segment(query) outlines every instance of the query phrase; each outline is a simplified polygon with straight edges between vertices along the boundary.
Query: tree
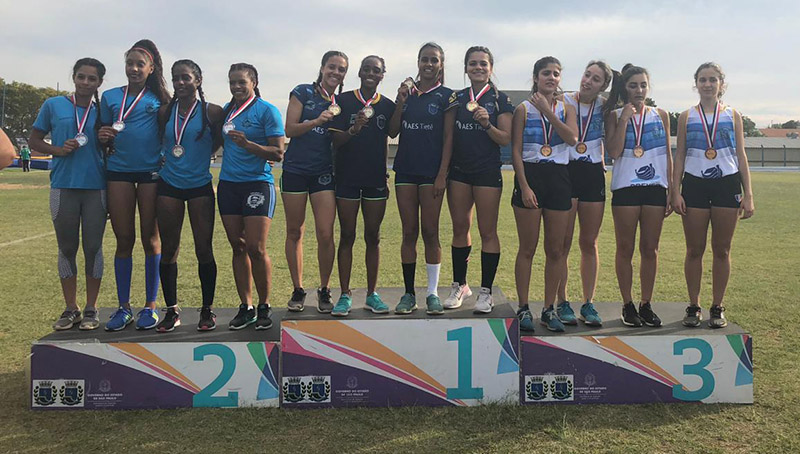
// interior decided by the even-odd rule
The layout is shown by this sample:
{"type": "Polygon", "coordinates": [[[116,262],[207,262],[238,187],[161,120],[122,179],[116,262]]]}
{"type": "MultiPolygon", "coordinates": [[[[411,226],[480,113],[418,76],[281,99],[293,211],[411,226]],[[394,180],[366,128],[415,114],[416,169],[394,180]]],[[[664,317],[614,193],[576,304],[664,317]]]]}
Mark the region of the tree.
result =
{"type": "Polygon", "coordinates": [[[645,100],[644,104],[647,106],[653,107],[657,107],[657,105],[653,99],[649,97],[648,96],[645,100]]]}
{"type": "Polygon", "coordinates": [[[0,79],[0,102],[4,107],[4,117],[0,119],[6,132],[12,139],[28,137],[39,110],[43,102],[50,97],[67,94],[67,92],[59,92],[52,88],[42,88],[18,82],[7,84],[5,80],[0,79]]]}
{"type": "Polygon", "coordinates": [[[677,136],[678,126],[678,120],[680,116],[681,112],[668,112],[668,114],[670,122],[670,135],[674,137],[677,136]]]}
{"type": "Polygon", "coordinates": [[[756,127],[755,123],[749,117],[742,115],[744,133],[745,137],[763,137],[763,133],[760,132],[756,127]]]}
{"type": "Polygon", "coordinates": [[[800,122],[799,122],[795,120],[791,120],[784,123],[780,126],[783,129],[796,129],[800,128],[800,122]]]}

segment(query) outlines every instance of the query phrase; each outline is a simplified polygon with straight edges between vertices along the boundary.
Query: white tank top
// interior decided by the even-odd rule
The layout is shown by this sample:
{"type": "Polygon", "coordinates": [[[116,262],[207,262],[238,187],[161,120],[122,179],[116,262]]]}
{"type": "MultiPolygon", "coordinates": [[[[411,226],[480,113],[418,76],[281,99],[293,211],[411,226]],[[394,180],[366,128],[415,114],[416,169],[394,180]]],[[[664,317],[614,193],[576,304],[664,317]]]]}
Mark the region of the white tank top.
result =
{"type": "MultiPolygon", "coordinates": [[[[612,191],[623,188],[638,186],[657,186],[668,187],[667,174],[667,133],[657,109],[645,106],[646,115],[642,129],[641,145],[644,149],[644,154],[640,157],[635,157],[633,150],[635,146],[634,128],[631,121],[628,122],[625,133],[624,149],[620,157],[614,160],[611,187],[612,191]]],[[[640,118],[640,114],[636,114],[630,119],[637,122],[640,118]]],[[[617,118],[621,115],[622,109],[616,109],[615,113],[617,118]]]]}
{"type": "MultiPolygon", "coordinates": [[[[697,107],[693,106],[688,111],[686,130],[686,145],[687,151],[685,163],[685,172],[699,178],[714,179],[734,174],[739,172],[738,158],[736,152],[736,144],[733,109],[728,106],[721,106],[716,131],[713,139],[712,146],[715,152],[710,152],[704,124],[697,107]]],[[[709,133],[713,130],[714,114],[705,114],[709,133]]]]}
{"type": "Polygon", "coordinates": [[[570,161],[582,161],[594,163],[599,163],[603,162],[604,148],[604,123],[602,110],[605,100],[602,96],[598,96],[594,103],[594,110],[591,119],[588,119],[590,106],[586,104],[581,104],[579,108],[575,94],[565,95],[565,102],[571,105],[576,109],[576,113],[580,111],[580,115],[578,120],[579,126],[579,143],[581,143],[581,135],[586,128],[586,135],[582,139],[587,148],[584,153],[578,153],[576,147],[568,146],[570,161]]]}

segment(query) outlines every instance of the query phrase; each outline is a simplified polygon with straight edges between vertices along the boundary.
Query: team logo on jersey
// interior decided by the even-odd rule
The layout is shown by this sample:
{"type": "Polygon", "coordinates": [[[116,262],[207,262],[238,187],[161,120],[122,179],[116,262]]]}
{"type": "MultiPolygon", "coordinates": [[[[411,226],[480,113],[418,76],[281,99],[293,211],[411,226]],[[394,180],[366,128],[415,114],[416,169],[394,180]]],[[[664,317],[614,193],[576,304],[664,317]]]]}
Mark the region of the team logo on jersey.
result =
{"type": "Polygon", "coordinates": [[[246,128],[249,127],[255,126],[255,123],[249,119],[246,118],[242,123],[242,126],[246,128]]]}
{"type": "Polygon", "coordinates": [[[84,392],[83,387],[83,381],[72,380],[74,381],[66,381],[59,390],[59,397],[62,404],[69,406],[75,406],[83,402],[83,396],[84,392]]]}
{"type": "Polygon", "coordinates": [[[714,166],[716,167],[709,168],[701,172],[704,179],[717,179],[722,177],[723,173],[719,165],[714,166]]]}
{"type": "Polygon", "coordinates": [[[377,127],[382,130],[385,128],[386,121],[386,117],[382,114],[377,117],[376,122],[377,127]]]}
{"type": "Polygon", "coordinates": [[[313,111],[316,107],[316,103],[312,100],[310,100],[306,102],[304,107],[305,107],[306,110],[309,110],[313,111]]]}
{"type": "Polygon", "coordinates": [[[325,186],[330,185],[333,179],[332,174],[328,173],[326,174],[320,175],[318,178],[318,184],[325,186]]]}
{"type": "Polygon", "coordinates": [[[453,92],[450,96],[448,101],[450,104],[454,103],[457,99],[458,98],[458,94],[457,92],[453,92]]]}
{"type": "Polygon", "coordinates": [[[33,397],[35,405],[44,406],[48,406],[52,404],[56,401],[57,389],[53,384],[53,382],[45,380],[46,381],[40,381],[33,387],[33,397]]]}
{"type": "Polygon", "coordinates": [[[656,173],[654,167],[652,163],[641,167],[635,171],[637,177],[642,180],[650,180],[654,178],[656,173]]]}
{"type": "Polygon", "coordinates": [[[408,103],[404,103],[402,107],[402,112],[405,113],[408,108],[408,103]]]}
{"type": "Polygon", "coordinates": [[[265,200],[265,195],[260,192],[251,192],[247,198],[246,201],[247,206],[254,209],[264,204],[265,200]]]}
{"type": "Polygon", "coordinates": [[[494,114],[494,113],[496,109],[496,103],[494,102],[489,102],[483,107],[486,109],[488,114],[490,115],[494,114]]]}
{"type": "Polygon", "coordinates": [[[428,113],[431,115],[435,115],[439,112],[439,108],[438,104],[434,103],[429,103],[428,106],[428,113]]]}
{"type": "Polygon", "coordinates": [[[157,111],[158,110],[158,106],[154,103],[150,103],[148,104],[147,104],[145,109],[147,113],[153,113],[157,111]]]}

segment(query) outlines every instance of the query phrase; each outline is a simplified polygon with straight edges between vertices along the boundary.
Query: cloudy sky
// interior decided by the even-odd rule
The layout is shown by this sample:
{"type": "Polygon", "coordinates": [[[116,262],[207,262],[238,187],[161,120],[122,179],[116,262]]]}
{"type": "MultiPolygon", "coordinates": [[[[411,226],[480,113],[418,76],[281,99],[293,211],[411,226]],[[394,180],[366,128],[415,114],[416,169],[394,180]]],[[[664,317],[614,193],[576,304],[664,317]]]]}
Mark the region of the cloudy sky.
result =
{"type": "Polygon", "coordinates": [[[190,58],[199,63],[204,73],[204,87],[210,101],[222,104],[231,97],[227,90],[227,69],[232,62],[244,61],[254,64],[260,72],[262,96],[284,110],[292,87],[315,79],[322,54],[329,49],[343,50],[351,59],[351,70],[345,82],[348,90],[357,87],[356,66],[365,55],[376,54],[386,58],[387,72],[381,91],[393,98],[400,81],[416,72],[416,55],[421,43],[433,40],[445,47],[447,85],[455,89],[464,87],[463,62],[465,50],[472,45],[485,45],[495,53],[495,76],[500,89],[529,89],[534,60],[546,55],[557,56],[564,66],[562,88],[575,90],[586,62],[600,58],[618,68],[628,61],[647,68],[651,72],[652,96],[659,106],[671,111],[680,111],[697,102],[692,77],[697,65],[710,59],[723,65],[729,86],[725,100],[761,125],[800,118],[800,90],[797,86],[800,62],[800,2],[783,0],[710,2],[677,0],[670,2],[612,0],[588,2],[539,2],[530,0],[437,2],[413,0],[387,2],[276,0],[265,1],[143,0],[136,1],[72,0],[65,2],[34,0],[0,0],[4,20],[0,30],[0,77],[36,85],[71,89],[70,72],[74,60],[88,55],[102,60],[108,68],[104,89],[125,84],[123,54],[138,38],[151,38],[159,47],[168,68],[175,59],[190,58]]]}

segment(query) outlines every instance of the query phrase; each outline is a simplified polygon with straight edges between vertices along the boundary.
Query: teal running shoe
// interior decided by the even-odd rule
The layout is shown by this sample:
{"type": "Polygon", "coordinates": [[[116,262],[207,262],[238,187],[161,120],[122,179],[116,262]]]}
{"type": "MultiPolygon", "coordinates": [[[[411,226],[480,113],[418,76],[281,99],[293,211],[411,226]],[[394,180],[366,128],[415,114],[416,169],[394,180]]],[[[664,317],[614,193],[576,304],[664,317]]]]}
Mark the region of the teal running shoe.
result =
{"type": "Polygon", "coordinates": [[[561,322],[552,306],[547,308],[542,311],[540,321],[542,325],[546,326],[548,330],[555,332],[564,332],[565,330],[564,324],[561,322]]]}
{"type": "Polygon", "coordinates": [[[517,317],[519,321],[519,326],[521,331],[533,333],[535,330],[534,326],[533,317],[528,307],[523,307],[525,308],[520,308],[517,312],[517,317]]]}
{"type": "Polygon", "coordinates": [[[343,293],[332,310],[331,315],[338,317],[345,317],[349,314],[352,303],[352,300],[350,295],[343,293]]]}
{"type": "Polygon", "coordinates": [[[373,292],[367,296],[365,309],[371,311],[376,314],[385,314],[389,312],[389,308],[382,300],[377,292],[373,292]]]}
{"type": "Polygon", "coordinates": [[[593,304],[589,300],[581,306],[580,311],[579,319],[583,321],[585,325],[590,326],[602,326],[602,320],[595,308],[593,304]]]}
{"type": "Polygon", "coordinates": [[[397,314],[409,314],[418,309],[418,307],[416,303],[415,294],[405,293],[401,298],[394,311],[397,314]]]}
{"type": "Polygon", "coordinates": [[[577,325],[577,319],[573,310],[570,305],[569,301],[563,301],[557,305],[556,312],[558,317],[564,325],[577,325]]]}
{"type": "Polygon", "coordinates": [[[440,299],[437,295],[431,294],[426,297],[426,304],[427,308],[426,313],[429,315],[441,315],[444,313],[444,309],[440,299]]]}

